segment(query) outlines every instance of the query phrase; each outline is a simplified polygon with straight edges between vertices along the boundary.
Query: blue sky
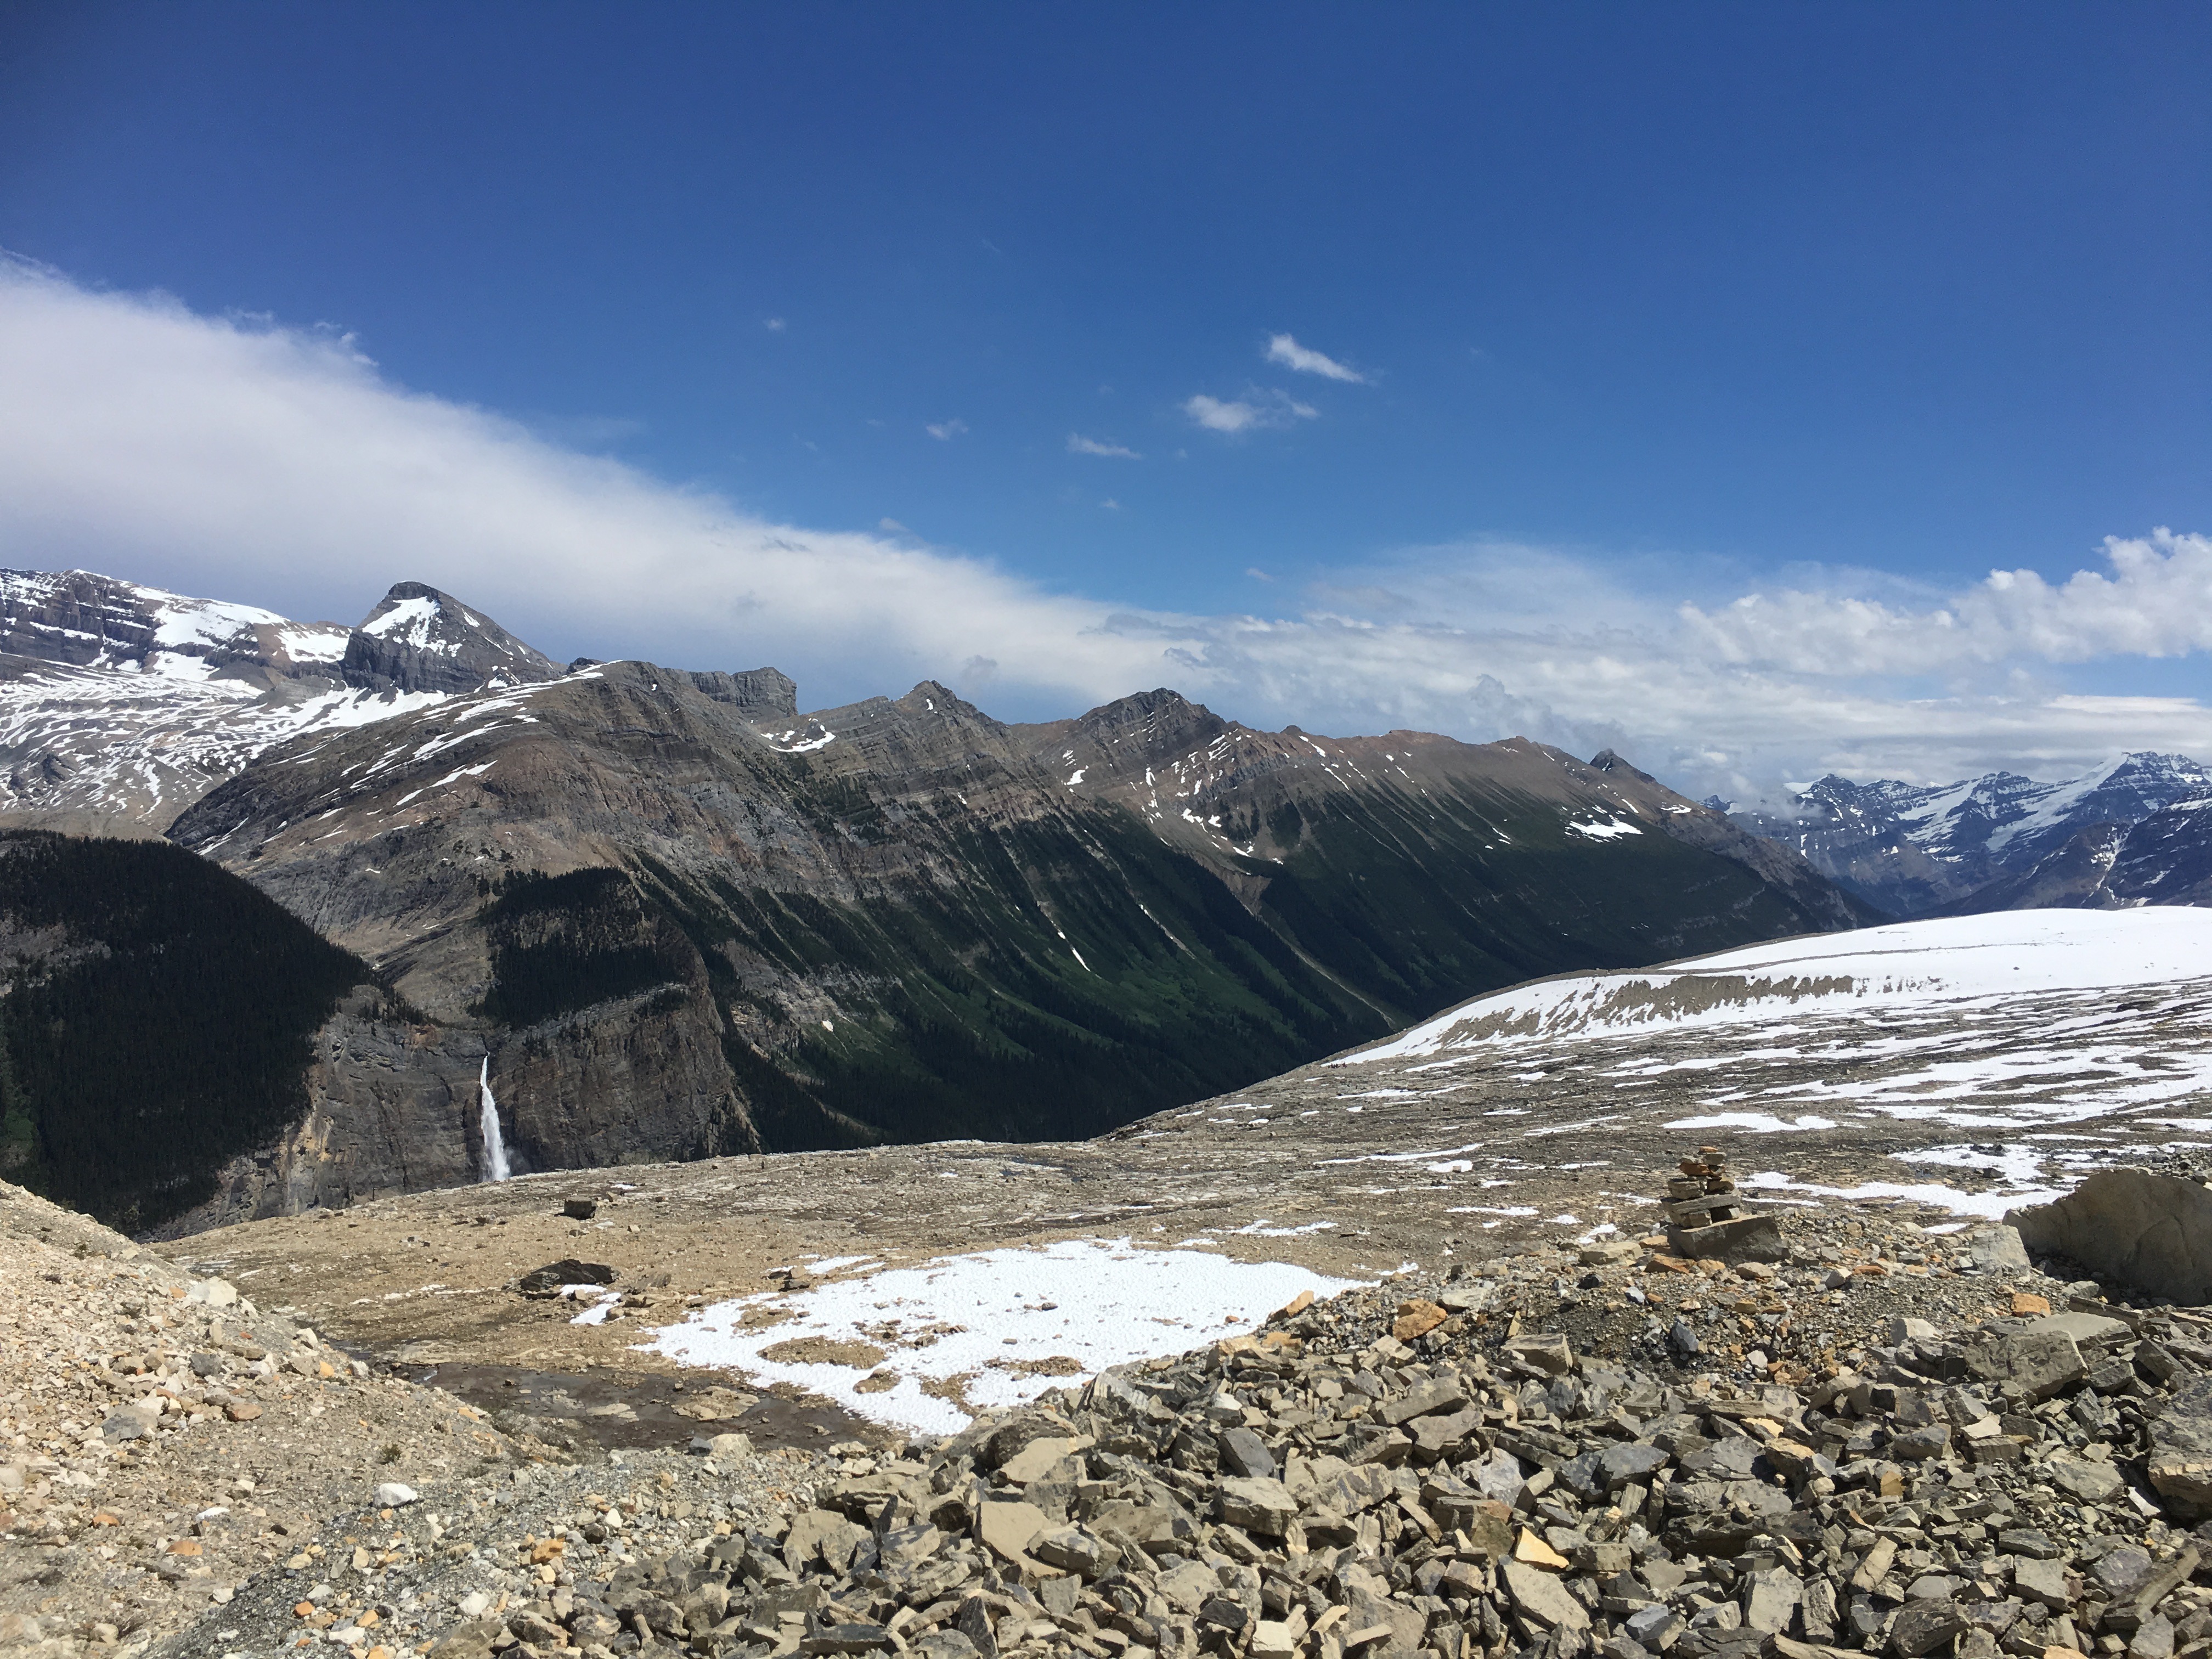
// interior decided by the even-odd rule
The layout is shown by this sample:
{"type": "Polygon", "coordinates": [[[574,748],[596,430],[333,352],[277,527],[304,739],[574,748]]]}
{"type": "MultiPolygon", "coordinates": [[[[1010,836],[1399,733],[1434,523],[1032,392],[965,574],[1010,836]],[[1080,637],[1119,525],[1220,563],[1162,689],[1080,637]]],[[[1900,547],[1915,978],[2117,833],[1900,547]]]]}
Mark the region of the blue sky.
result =
{"type": "MultiPolygon", "coordinates": [[[[726,7],[100,5],[15,6],[0,23],[0,246],[78,306],[343,350],[386,399],[516,422],[546,454],[617,461],[632,485],[726,507],[732,521],[858,538],[1038,602],[909,639],[778,608],[775,573],[726,568],[720,620],[626,618],[459,542],[290,532],[297,551],[223,564],[219,512],[173,541],[101,517],[97,484],[0,523],[9,562],[75,562],[349,619],[400,575],[466,591],[555,651],[790,659],[823,699],[887,689],[890,672],[933,672],[1012,716],[1063,710],[1151,666],[1253,720],[1425,724],[1486,738],[1510,718],[1569,744],[1619,739],[1683,780],[2005,763],[2048,772],[2110,747],[2200,741],[2201,647],[2168,618],[2051,647],[2033,625],[1954,657],[1886,646],[1851,660],[1868,604],[1924,625],[1998,568],[2112,574],[2103,540],[2212,529],[2209,13],[2178,6],[726,7]],[[1057,676],[996,645],[992,629],[1059,627],[1065,599],[1148,618],[1150,652],[1057,676]],[[1795,678],[1797,726],[1711,736],[1712,714],[1746,689],[1689,696],[1661,683],[1730,665],[1795,678]],[[1242,616],[1385,635],[1429,629],[1397,678],[1371,639],[1256,667],[1218,619],[1242,616]],[[1678,627],[1753,594],[1804,599],[1785,646],[1678,627]],[[1863,728],[1821,730],[1826,694],[1893,708],[1863,728]],[[1989,710],[1923,754],[1927,705],[1989,710]],[[2113,705],[2070,726],[2051,713],[2085,696],[2113,705]]],[[[2156,606],[2212,611],[2188,544],[2166,548],[2156,606]]],[[[143,432],[113,450],[121,489],[145,471],[143,432]]],[[[144,400],[143,386],[94,381],[109,406],[144,400]]],[[[114,361],[88,323],[85,363],[114,361]]]]}

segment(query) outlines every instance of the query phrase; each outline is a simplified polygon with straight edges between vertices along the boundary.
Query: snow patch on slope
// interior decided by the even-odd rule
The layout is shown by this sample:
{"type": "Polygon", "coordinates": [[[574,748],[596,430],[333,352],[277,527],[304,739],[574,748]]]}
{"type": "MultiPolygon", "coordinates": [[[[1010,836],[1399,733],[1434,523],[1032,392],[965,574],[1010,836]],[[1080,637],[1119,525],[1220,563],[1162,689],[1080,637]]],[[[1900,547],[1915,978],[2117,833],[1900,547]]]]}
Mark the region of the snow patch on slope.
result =
{"type": "Polygon", "coordinates": [[[1072,1379],[1129,1360],[1183,1352],[1200,1343],[1249,1331],[1304,1289],[1325,1297],[1359,1282],[1329,1279],[1285,1263],[1243,1263],[1207,1251],[1142,1249],[1124,1239],[1064,1241],[1038,1249],[1000,1249],[823,1284],[799,1293],[767,1292],[714,1305],[657,1333],[647,1347],[687,1364],[734,1369],[763,1382],[787,1382],[825,1395],[862,1417],[914,1431],[951,1434],[966,1426],[970,1414],[922,1388],[958,1381],[966,1399],[978,1409],[1012,1407],[1072,1379]],[[884,1369],[897,1375],[892,1388],[860,1392],[866,1370],[813,1359],[769,1357],[782,1344],[803,1339],[867,1343],[886,1353],[884,1369]],[[790,1310],[792,1318],[747,1329],[745,1314],[773,1304],[790,1310]]]}

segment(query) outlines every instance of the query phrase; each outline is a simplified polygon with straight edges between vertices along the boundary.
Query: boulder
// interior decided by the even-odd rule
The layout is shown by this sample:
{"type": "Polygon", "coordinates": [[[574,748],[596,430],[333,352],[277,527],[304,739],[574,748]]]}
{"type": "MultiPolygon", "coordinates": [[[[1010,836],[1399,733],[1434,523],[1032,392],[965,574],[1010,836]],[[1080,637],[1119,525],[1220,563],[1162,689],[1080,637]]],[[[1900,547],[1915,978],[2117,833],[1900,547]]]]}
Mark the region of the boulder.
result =
{"type": "Polygon", "coordinates": [[[1094,1579],[1103,1577],[1120,1559],[1121,1551],[1080,1527],[1044,1532],[1027,1545],[1028,1553],[1046,1564],[1094,1579]]]}
{"type": "Polygon", "coordinates": [[[556,1296],[564,1285],[586,1284],[605,1286],[614,1283],[617,1272],[611,1265],[586,1262],[574,1259],[562,1259],[529,1272],[518,1281],[517,1287],[525,1295],[546,1297],[556,1296]]]}
{"type": "Polygon", "coordinates": [[[1092,1445],[1091,1437],[1042,1436],[1030,1440],[999,1466],[1008,1481],[1016,1485],[1024,1485],[1042,1478],[1060,1460],[1092,1445]]]}
{"type": "Polygon", "coordinates": [[[1742,1594],[1742,1615],[1744,1626],[1765,1635],[1787,1634],[1803,1597],[1803,1582],[1786,1569],[1776,1568],[1747,1575],[1742,1594]]]}
{"type": "Polygon", "coordinates": [[[2029,1401],[2040,1401],[2086,1378],[2088,1370],[2073,1336],[2062,1328],[2008,1332],[1980,1331],[1945,1349],[1946,1371],[2007,1386],[2029,1401]]]}
{"type": "Polygon", "coordinates": [[[2087,1503],[2103,1503],[2118,1496],[2125,1486],[2120,1473],[2111,1463],[2068,1455],[2051,1456],[2046,1467],[2052,1482],[2075,1498],[2087,1503]]]}
{"type": "Polygon", "coordinates": [[[2187,1519],[2196,1520],[2212,1514],[2212,1376],[2191,1375],[2178,1387],[2171,1404],[2150,1425],[2150,1452],[2146,1460],[2146,1473],[2154,1489],[2187,1519]]]}
{"type": "Polygon", "coordinates": [[[1627,1635],[1649,1652],[1663,1652],[1673,1646],[1686,1628],[1680,1614],[1662,1603],[1652,1603],[1630,1614],[1622,1627],[1627,1635]]]}
{"type": "Polygon", "coordinates": [[[1564,1335],[1530,1334],[1510,1339],[1503,1346],[1503,1352],[1534,1369],[1554,1376],[1563,1376],[1572,1369],[1574,1359],[1568,1340],[1564,1335]]]}
{"type": "Polygon", "coordinates": [[[1580,1635],[1590,1628],[1589,1613],[1554,1573],[1517,1559],[1509,1559],[1501,1565],[1500,1576],[1516,1608],[1533,1624],[1547,1631],[1565,1629],[1580,1635]]]}
{"type": "Polygon", "coordinates": [[[2074,1192],[2050,1204],[2013,1211],[2006,1217],[2027,1249],[2067,1255],[2090,1269],[2100,1280],[2118,1281],[2189,1306],[2212,1301],[2212,1192],[2191,1181],[2132,1168],[2091,1172],[2074,1192]]]}
{"type": "Polygon", "coordinates": [[[1270,1479],[1235,1477],[1223,1480],[1217,1504],[1219,1518],[1227,1523],[1269,1536],[1279,1536],[1298,1515],[1299,1505],[1279,1480],[1270,1479]]]}
{"type": "Polygon", "coordinates": [[[1947,1645],[1966,1630],[1966,1621],[1956,1603],[1948,1601],[1925,1600],[1909,1603],[1898,1614],[1890,1636],[1891,1650],[1901,1659],[1917,1659],[1947,1645]]]}
{"type": "Polygon", "coordinates": [[[976,1510],[977,1537],[994,1554],[1018,1565],[1027,1563],[1029,1546],[1051,1524],[1042,1509],[1025,1502],[985,1502],[976,1510]]]}
{"type": "Polygon", "coordinates": [[[2000,1224],[1978,1231],[1966,1241],[1966,1253],[1973,1267],[1980,1272],[1994,1273],[2029,1272],[2032,1264],[2018,1228],[2000,1224]]]}
{"type": "Polygon", "coordinates": [[[103,1438],[112,1443],[127,1442],[142,1438],[153,1433],[160,1416],[158,1407],[129,1405],[116,1409],[102,1422],[100,1432],[103,1438]]]}
{"type": "Polygon", "coordinates": [[[1276,1460],[1258,1435],[1242,1426],[1224,1430],[1215,1437],[1223,1468],[1239,1477],[1270,1479],[1277,1474],[1276,1460]]]}
{"type": "Polygon", "coordinates": [[[1408,1342],[1427,1334],[1444,1323],[1449,1316],[1446,1310],[1433,1302],[1417,1298],[1401,1304],[1390,1334],[1399,1342],[1408,1342]]]}
{"type": "Polygon", "coordinates": [[[1467,1404],[1466,1390],[1455,1377],[1422,1382],[1401,1395],[1382,1402],[1374,1413],[1380,1421],[1395,1426],[1427,1415],[1457,1412],[1467,1404]]]}
{"type": "Polygon", "coordinates": [[[1668,1233],[1668,1247],[1678,1256],[1722,1261],[1732,1264],[1746,1262],[1776,1262],[1786,1260],[1788,1251],[1782,1237],[1778,1218],[1770,1214],[1753,1214],[1692,1228],[1670,1227],[1668,1233]]]}

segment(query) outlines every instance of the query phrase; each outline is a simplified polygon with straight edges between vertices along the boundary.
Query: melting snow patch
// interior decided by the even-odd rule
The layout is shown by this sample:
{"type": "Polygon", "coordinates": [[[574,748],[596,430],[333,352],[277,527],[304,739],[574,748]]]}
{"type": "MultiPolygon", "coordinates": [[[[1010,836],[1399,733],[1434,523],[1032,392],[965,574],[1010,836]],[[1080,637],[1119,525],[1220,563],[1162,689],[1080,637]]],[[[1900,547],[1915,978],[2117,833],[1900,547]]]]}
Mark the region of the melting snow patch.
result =
{"type": "Polygon", "coordinates": [[[1668,1128],[1697,1130],[1729,1127],[1741,1128],[1758,1133],[1771,1133],[1800,1130],[1824,1130],[1837,1127],[1833,1120],[1813,1115],[1800,1115],[1794,1122],[1764,1113],[1728,1112],[1673,1121],[1663,1126],[1668,1128]]]}
{"type": "Polygon", "coordinates": [[[1126,1239],[1063,1241],[1041,1249],[1003,1249],[842,1280],[787,1295],[769,1292],[714,1305],[658,1333],[648,1347],[686,1364],[734,1368],[764,1382],[788,1382],[830,1398],[865,1418],[920,1431],[953,1433],[967,1425],[968,1413],[922,1389],[957,1382],[974,1407],[1008,1407],[1066,1380],[1128,1360],[1182,1352],[1198,1344],[1247,1330],[1304,1289],[1327,1297],[1358,1281],[1328,1279],[1285,1263],[1241,1263],[1209,1252],[1136,1247],[1126,1239]],[[781,1345],[805,1339],[873,1346],[897,1381],[887,1390],[860,1392],[867,1369],[796,1354],[764,1358],[781,1345]],[[746,1329],[746,1311],[775,1304],[796,1316],[776,1324],[746,1329]]]}
{"type": "Polygon", "coordinates": [[[1745,1188],[1805,1193],[1849,1199],[1884,1197],[1912,1200],[1960,1213],[2000,1219],[2007,1211],[2019,1206],[2052,1201],[2071,1188],[2057,1188],[1970,1194],[1941,1184],[1902,1184],[1876,1182],[1845,1188],[1796,1182],[1777,1171],[1758,1173],[1741,1183],[1745,1188]]]}
{"type": "Polygon", "coordinates": [[[1614,819],[1595,823],[1569,823],[1566,827],[1571,832],[1593,840],[1604,841],[1617,839],[1624,836],[1641,836],[1644,832],[1638,827],[1621,820],[1614,819]]]}
{"type": "Polygon", "coordinates": [[[823,1259],[807,1258],[806,1272],[819,1276],[832,1274],[845,1269],[876,1262],[878,1258],[869,1255],[846,1255],[823,1259]]]}
{"type": "Polygon", "coordinates": [[[1240,1228],[1232,1230],[1232,1236],[1295,1237],[1334,1229],[1338,1224],[1333,1221],[1322,1220],[1295,1226],[1269,1226],[1264,1218],[1240,1228]]]}

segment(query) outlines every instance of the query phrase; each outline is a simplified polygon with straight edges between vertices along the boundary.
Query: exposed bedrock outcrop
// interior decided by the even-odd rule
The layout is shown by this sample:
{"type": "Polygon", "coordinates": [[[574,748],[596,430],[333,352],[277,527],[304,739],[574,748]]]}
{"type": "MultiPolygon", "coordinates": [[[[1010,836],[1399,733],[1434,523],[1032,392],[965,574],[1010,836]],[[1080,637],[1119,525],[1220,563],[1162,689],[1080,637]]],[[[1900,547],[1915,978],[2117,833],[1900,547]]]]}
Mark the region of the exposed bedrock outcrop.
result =
{"type": "Polygon", "coordinates": [[[2008,1217],[2029,1249],[2066,1255],[2090,1268],[2100,1279],[2123,1283],[2153,1295],[2193,1306],[2212,1301],[2212,1192],[2195,1181],[2133,1168],[2093,1172],[2074,1192],[2053,1203],[2016,1210],[2008,1217]]]}

